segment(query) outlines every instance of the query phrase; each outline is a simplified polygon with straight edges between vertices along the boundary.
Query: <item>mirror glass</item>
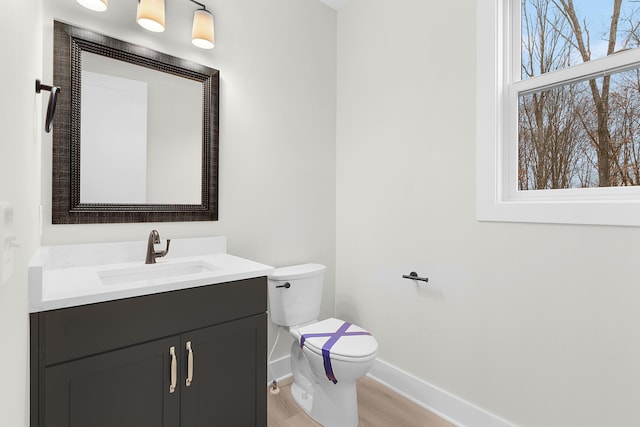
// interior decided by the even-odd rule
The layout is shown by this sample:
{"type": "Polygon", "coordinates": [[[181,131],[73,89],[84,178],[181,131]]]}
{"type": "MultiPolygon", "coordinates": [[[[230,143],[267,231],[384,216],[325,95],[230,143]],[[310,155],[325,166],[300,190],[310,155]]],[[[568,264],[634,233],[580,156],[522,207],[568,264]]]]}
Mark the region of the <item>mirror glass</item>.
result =
{"type": "Polygon", "coordinates": [[[80,203],[200,204],[201,200],[202,170],[202,83],[87,52],[82,52],[80,194],[80,203]]]}
{"type": "Polygon", "coordinates": [[[217,221],[218,205],[218,111],[219,72],[208,67],[115,39],[85,29],[54,21],[54,85],[60,87],[57,110],[53,125],[53,178],[52,207],[54,224],[176,221],[217,221]]]}

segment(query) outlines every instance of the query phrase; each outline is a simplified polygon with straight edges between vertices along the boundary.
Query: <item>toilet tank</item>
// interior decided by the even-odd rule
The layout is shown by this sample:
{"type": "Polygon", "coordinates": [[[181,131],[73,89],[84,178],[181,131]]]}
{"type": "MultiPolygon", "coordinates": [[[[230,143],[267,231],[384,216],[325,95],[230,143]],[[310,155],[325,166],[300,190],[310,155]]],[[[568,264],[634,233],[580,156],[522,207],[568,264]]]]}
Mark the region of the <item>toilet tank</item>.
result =
{"type": "Polygon", "coordinates": [[[277,268],[268,276],[269,312],[271,321],[279,325],[291,327],[309,322],[318,318],[320,311],[325,265],[311,264],[306,264],[277,268]]]}

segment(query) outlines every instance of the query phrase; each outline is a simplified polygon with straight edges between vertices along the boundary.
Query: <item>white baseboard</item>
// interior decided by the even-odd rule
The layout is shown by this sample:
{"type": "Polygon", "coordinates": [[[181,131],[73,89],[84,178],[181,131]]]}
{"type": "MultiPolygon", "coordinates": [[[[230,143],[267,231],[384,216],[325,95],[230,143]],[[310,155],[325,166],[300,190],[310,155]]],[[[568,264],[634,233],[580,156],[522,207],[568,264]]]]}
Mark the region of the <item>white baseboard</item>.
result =
{"type": "Polygon", "coordinates": [[[459,427],[514,427],[514,425],[450,393],[428,383],[421,379],[377,358],[374,366],[368,375],[373,379],[388,387],[403,396],[459,427]]]}
{"type": "MultiPolygon", "coordinates": [[[[415,376],[377,358],[374,365],[368,376],[401,395],[459,427],[514,427],[514,425],[452,394],[430,384],[415,376]]],[[[281,381],[291,376],[290,359],[288,355],[270,363],[271,369],[268,373],[268,386],[273,381],[272,374],[277,381],[281,381]]]]}

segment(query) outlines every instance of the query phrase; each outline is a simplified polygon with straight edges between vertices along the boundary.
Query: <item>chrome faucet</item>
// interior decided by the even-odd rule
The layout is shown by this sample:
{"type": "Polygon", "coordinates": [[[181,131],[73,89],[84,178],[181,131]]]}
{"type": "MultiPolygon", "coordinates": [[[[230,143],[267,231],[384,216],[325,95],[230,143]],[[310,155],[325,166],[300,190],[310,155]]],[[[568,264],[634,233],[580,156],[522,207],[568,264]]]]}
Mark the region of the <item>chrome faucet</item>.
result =
{"type": "Polygon", "coordinates": [[[158,251],[155,250],[155,244],[159,244],[161,243],[159,234],[157,230],[152,230],[149,235],[148,240],[147,250],[145,264],[151,264],[156,263],[156,258],[163,257],[168,254],[170,243],[170,239],[166,239],[166,247],[164,250],[158,251]]]}

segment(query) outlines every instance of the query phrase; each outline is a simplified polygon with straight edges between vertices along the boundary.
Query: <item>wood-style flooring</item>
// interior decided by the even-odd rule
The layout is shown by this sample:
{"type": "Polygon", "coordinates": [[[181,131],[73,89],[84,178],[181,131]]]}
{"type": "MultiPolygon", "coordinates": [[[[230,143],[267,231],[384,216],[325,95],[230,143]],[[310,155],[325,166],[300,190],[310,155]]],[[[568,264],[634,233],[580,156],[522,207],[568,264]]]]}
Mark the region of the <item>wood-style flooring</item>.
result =
{"type": "MultiPolygon", "coordinates": [[[[357,391],[358,395],[359,427],[449,427],[453,425],[409,400],[390,390],[371,378],[365,377],[358,381],[357,391]]],[[[268,402],[268,427],[320,427],[300,409],[293,400],[290,389],[291,385],[291,380],[279,383],[280,393],[272,395],[267,388],[268,402]]]]}

